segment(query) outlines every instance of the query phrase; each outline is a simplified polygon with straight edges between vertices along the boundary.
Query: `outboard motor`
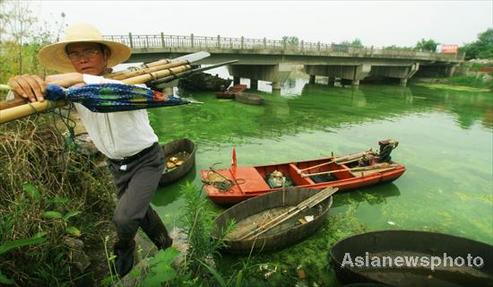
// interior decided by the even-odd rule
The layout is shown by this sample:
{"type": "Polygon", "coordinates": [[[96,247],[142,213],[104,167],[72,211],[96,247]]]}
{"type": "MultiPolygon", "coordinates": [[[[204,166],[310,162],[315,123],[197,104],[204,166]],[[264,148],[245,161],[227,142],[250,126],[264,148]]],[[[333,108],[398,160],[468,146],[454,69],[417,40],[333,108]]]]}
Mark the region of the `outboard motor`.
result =
{"type": "Polygon", "coordinates": [[[378,162],[382,163],[383,162],[389,162],[391,161],[391,157],[390,155],[393,149],[395,149],[398,145],[398,141],[390,139],[386,139],[388,140],[382,140],[378,142],[380,147],[379,156],[378,162]]]}

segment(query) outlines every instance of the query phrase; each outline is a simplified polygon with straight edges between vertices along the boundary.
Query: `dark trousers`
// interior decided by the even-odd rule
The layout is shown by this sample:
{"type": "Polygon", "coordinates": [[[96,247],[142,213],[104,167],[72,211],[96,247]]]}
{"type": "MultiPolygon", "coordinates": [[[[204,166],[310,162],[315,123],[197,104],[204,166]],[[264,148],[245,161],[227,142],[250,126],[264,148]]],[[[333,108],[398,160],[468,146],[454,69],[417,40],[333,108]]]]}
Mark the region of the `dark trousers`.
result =
{"type": "Polygon", "coordinates": [[[111,160],[109,161],[109,165],[117,191],[118,202],[113,217],[113,222],[116,227],[118,238],[117,246],[124,248],[134,245],[134,238],[140,226],[154,243],[156,236],[168,236],[161,220],[157,213],[151,208],[150,203],[153,196],[158,186],[159,182],[164,166],[164,156],[161,149],[157,143],[144,154],[140,157],[124,165],[111,160]],[[155,234],[158,232],[162,233],[162,228],[166,234],[155,234]]]}

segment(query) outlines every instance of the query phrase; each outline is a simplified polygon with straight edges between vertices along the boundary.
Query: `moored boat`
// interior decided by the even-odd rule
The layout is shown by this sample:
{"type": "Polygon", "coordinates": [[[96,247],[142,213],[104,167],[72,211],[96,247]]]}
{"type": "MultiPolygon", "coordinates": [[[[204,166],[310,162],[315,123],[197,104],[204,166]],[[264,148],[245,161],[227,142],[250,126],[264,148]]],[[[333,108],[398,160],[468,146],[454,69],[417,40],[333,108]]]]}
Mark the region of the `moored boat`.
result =
{"type": "Polygon", "coordinates": [[[238,84],[229,88],[228,90],[219,92],[216,93],[216,97],[222,99],[235,99],[235,96],[240,93],[241,93],[247,89],[247,86],[243,84],[238,84]]]}
{"type": "Polygon", "coordinates": [[[246,104],[255,105],[261,105],[264,103],[264,99],[259,96],[260,95],[249,93],[239,93],[235,94],[235,100],[242,103],[246,104]]]}
{"type": "Polygon", "coordinates": [[[231,167],[222,169],[201,170],[201,177],[207,196],[217,204],[234,204],[246,199],[281,189],[288,186],[316,189],[320,190],[327,187],[335,187],[342,191],[360,188],[383,182],[390,182],[401,176],[406,171],[404,166],[390,159],[390,153],[397,145],[397,141],[385,140],[380,142],[380,150],[378,154],[371,150],[339,157],[334,156],[304,161],[255,166],[236,166],[236,154],[233,149],[233,159],[231,167]]]}
{"type": "Polygon", "coordinates": [[[338,190],[331,188],[321,191],[310,189],[301,189],[292,187],[273,192],[244,201],[226,210],[215,219],[213,237],[223,239],[226,246],[224,250],[231,253],[241,253],[260,252],[280,249],[295,243],[312,234],[325,222],[332,203],[332,194],[338,190]],[[231,230],[230,226],[231,222],[235,223],[231,230]]]}
{"type": "Polygon", "coordinates": [[[189,139],[184,138],[172,141],[161,146],[165,157],[165,167],[162,174],[159,184],[162,186],[173,182],[181,178],[187,174],[195,165],[195,159],[196,147],[194,142],[189,139]]]}
{"type": "Polygon", "coordinates": [[[335,270],[336,276],[343,284],[360,283],[377,283],[383,286],[455,286],[493,286],[493,246],[480,242],[455,236],[433,232],[401,230],[387,230],[385,231],[376,231],[355,235],[337,242],[330,250],[331,263],[335,270]]]}

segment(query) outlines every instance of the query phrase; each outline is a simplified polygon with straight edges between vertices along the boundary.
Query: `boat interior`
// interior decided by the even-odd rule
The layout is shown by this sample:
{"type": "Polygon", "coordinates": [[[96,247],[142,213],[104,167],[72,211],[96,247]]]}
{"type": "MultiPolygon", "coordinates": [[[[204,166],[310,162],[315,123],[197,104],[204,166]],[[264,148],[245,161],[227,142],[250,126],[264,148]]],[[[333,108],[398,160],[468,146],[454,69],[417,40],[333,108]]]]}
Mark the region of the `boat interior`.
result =
{"type": "Polygon", "coordinates": [[[346,164],[340,164],[333,162],[329,163],[329,160],[317,160],[315,161],[311,161],[278,165],[274,165],[258,167],[255,168],[262,178],[267,182],[270,174],[275,171],[280,171],[290,184],[292,186],[312,185],[319,183],[350,178],[354,178],[355,176],[346,164]]]}
{"type": "Polygon", "coordinates": [[[274,165],[255,167],[255,168],[261,178],[262,177],[264,180],[267,185],[269,177],[273,172],[278,171],[286,178],[286,186],[296,186],[311,185],[320,183],[366,176],[370,174],[381,172],[395,166],[395,162],[391,162],[381,165],[375,162],[371,165],[370,169],[365,169],[356,171],[354,168],[359,168],[357,159],[343,162],[344,163],[331,162],[330,159],[319,159],[321,160],[308,161],[296,163],[274,165]]]}

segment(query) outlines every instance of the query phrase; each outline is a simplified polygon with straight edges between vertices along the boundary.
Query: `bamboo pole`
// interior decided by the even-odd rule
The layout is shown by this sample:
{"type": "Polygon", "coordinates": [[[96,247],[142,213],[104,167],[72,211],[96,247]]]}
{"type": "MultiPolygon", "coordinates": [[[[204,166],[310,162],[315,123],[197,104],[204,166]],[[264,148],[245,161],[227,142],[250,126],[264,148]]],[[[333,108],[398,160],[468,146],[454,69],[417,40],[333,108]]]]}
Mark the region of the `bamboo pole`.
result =
{"type": "Polygon", "coordinates": [[[140,75],[123,80],[124,83],[129,84],[135,84],[144,83],[151,80],[157,79],[171,75],[181,73],[191,69],[191,65],[187,64],[188,65],[182,65],[177,67],[161,70],[154,72],[149,73],[142,75],[140,75]]]}
{"type": "Polygon", "coordinates": [[[385,163],[381,164],[377,164],[372,166],[362,167],[357,167],[349,169],[341,169],[316,173],[305,174],[303,173],[300,175],[304,178],[305,177],[315,176],[318,175],[329,174],[346,171],[365,171],[381,169],[388,169],[386,168],[392,169],[396,167],[398,165],[396,165],[385,163]]]}
{"type": "Polygon", "coordinates": [[[370,150],[368,151],[351,154],[344,156],[332,159],[327,162],[326,162],[313,166],[298,170],[298,174],[302,174],[305,171],[317,168],[334,163],[338,163],[341,161],[359,159],[359,158],[372,151],[370,150]]]}
{"type": "MultiPolygon", "coordinates": [[[[172,60],[168,59],[162,59],[157,61],[146,63],[145,63],[137,67],[138,70],[142,69],[149,68],[161,65],[167,64],[172,62],[172,60]]],[[[131,68],[126,70],[112,73],[108,74],[107,77],[110,78],[116,77],[125,73],[133,71],[131,68]]]]}
{"type": "Polygon", "coordinates": [[[261,235],[275,227],[291,218],[300,212],[308,208],[312,208],[333,194],[338,191],[338,188],[328,187],[298,204],[287,211],[270,220],[264,224],[241,236],[236,240],[241,240],[255,238],[261,235]]]}
{"type": "Polygon", "coordinates": [[[133,71],[127,71],[123,73],[116,75],[109,74],[104,78],[108,78],[116,80],[121,80],[145,74],[152,72],[156,72],[157,71],[175,67],[190,64],[185,60],[180,60],[182,61],[177,61],[170,63],[160,65],[156,65],[148,68],[145,68],[133,71]]]}
{"type": "Polygon", "coordinates": [[[67,104],[65,101],[55,101],[57,102],[46,100],[41,102],[35,102],[26,104],[12,108],[6,109],[0,111],[0,124],[1,124],[17,119],[30,115],[34,113],[38,113],[49,109],[63,106],[67,104]]]}

